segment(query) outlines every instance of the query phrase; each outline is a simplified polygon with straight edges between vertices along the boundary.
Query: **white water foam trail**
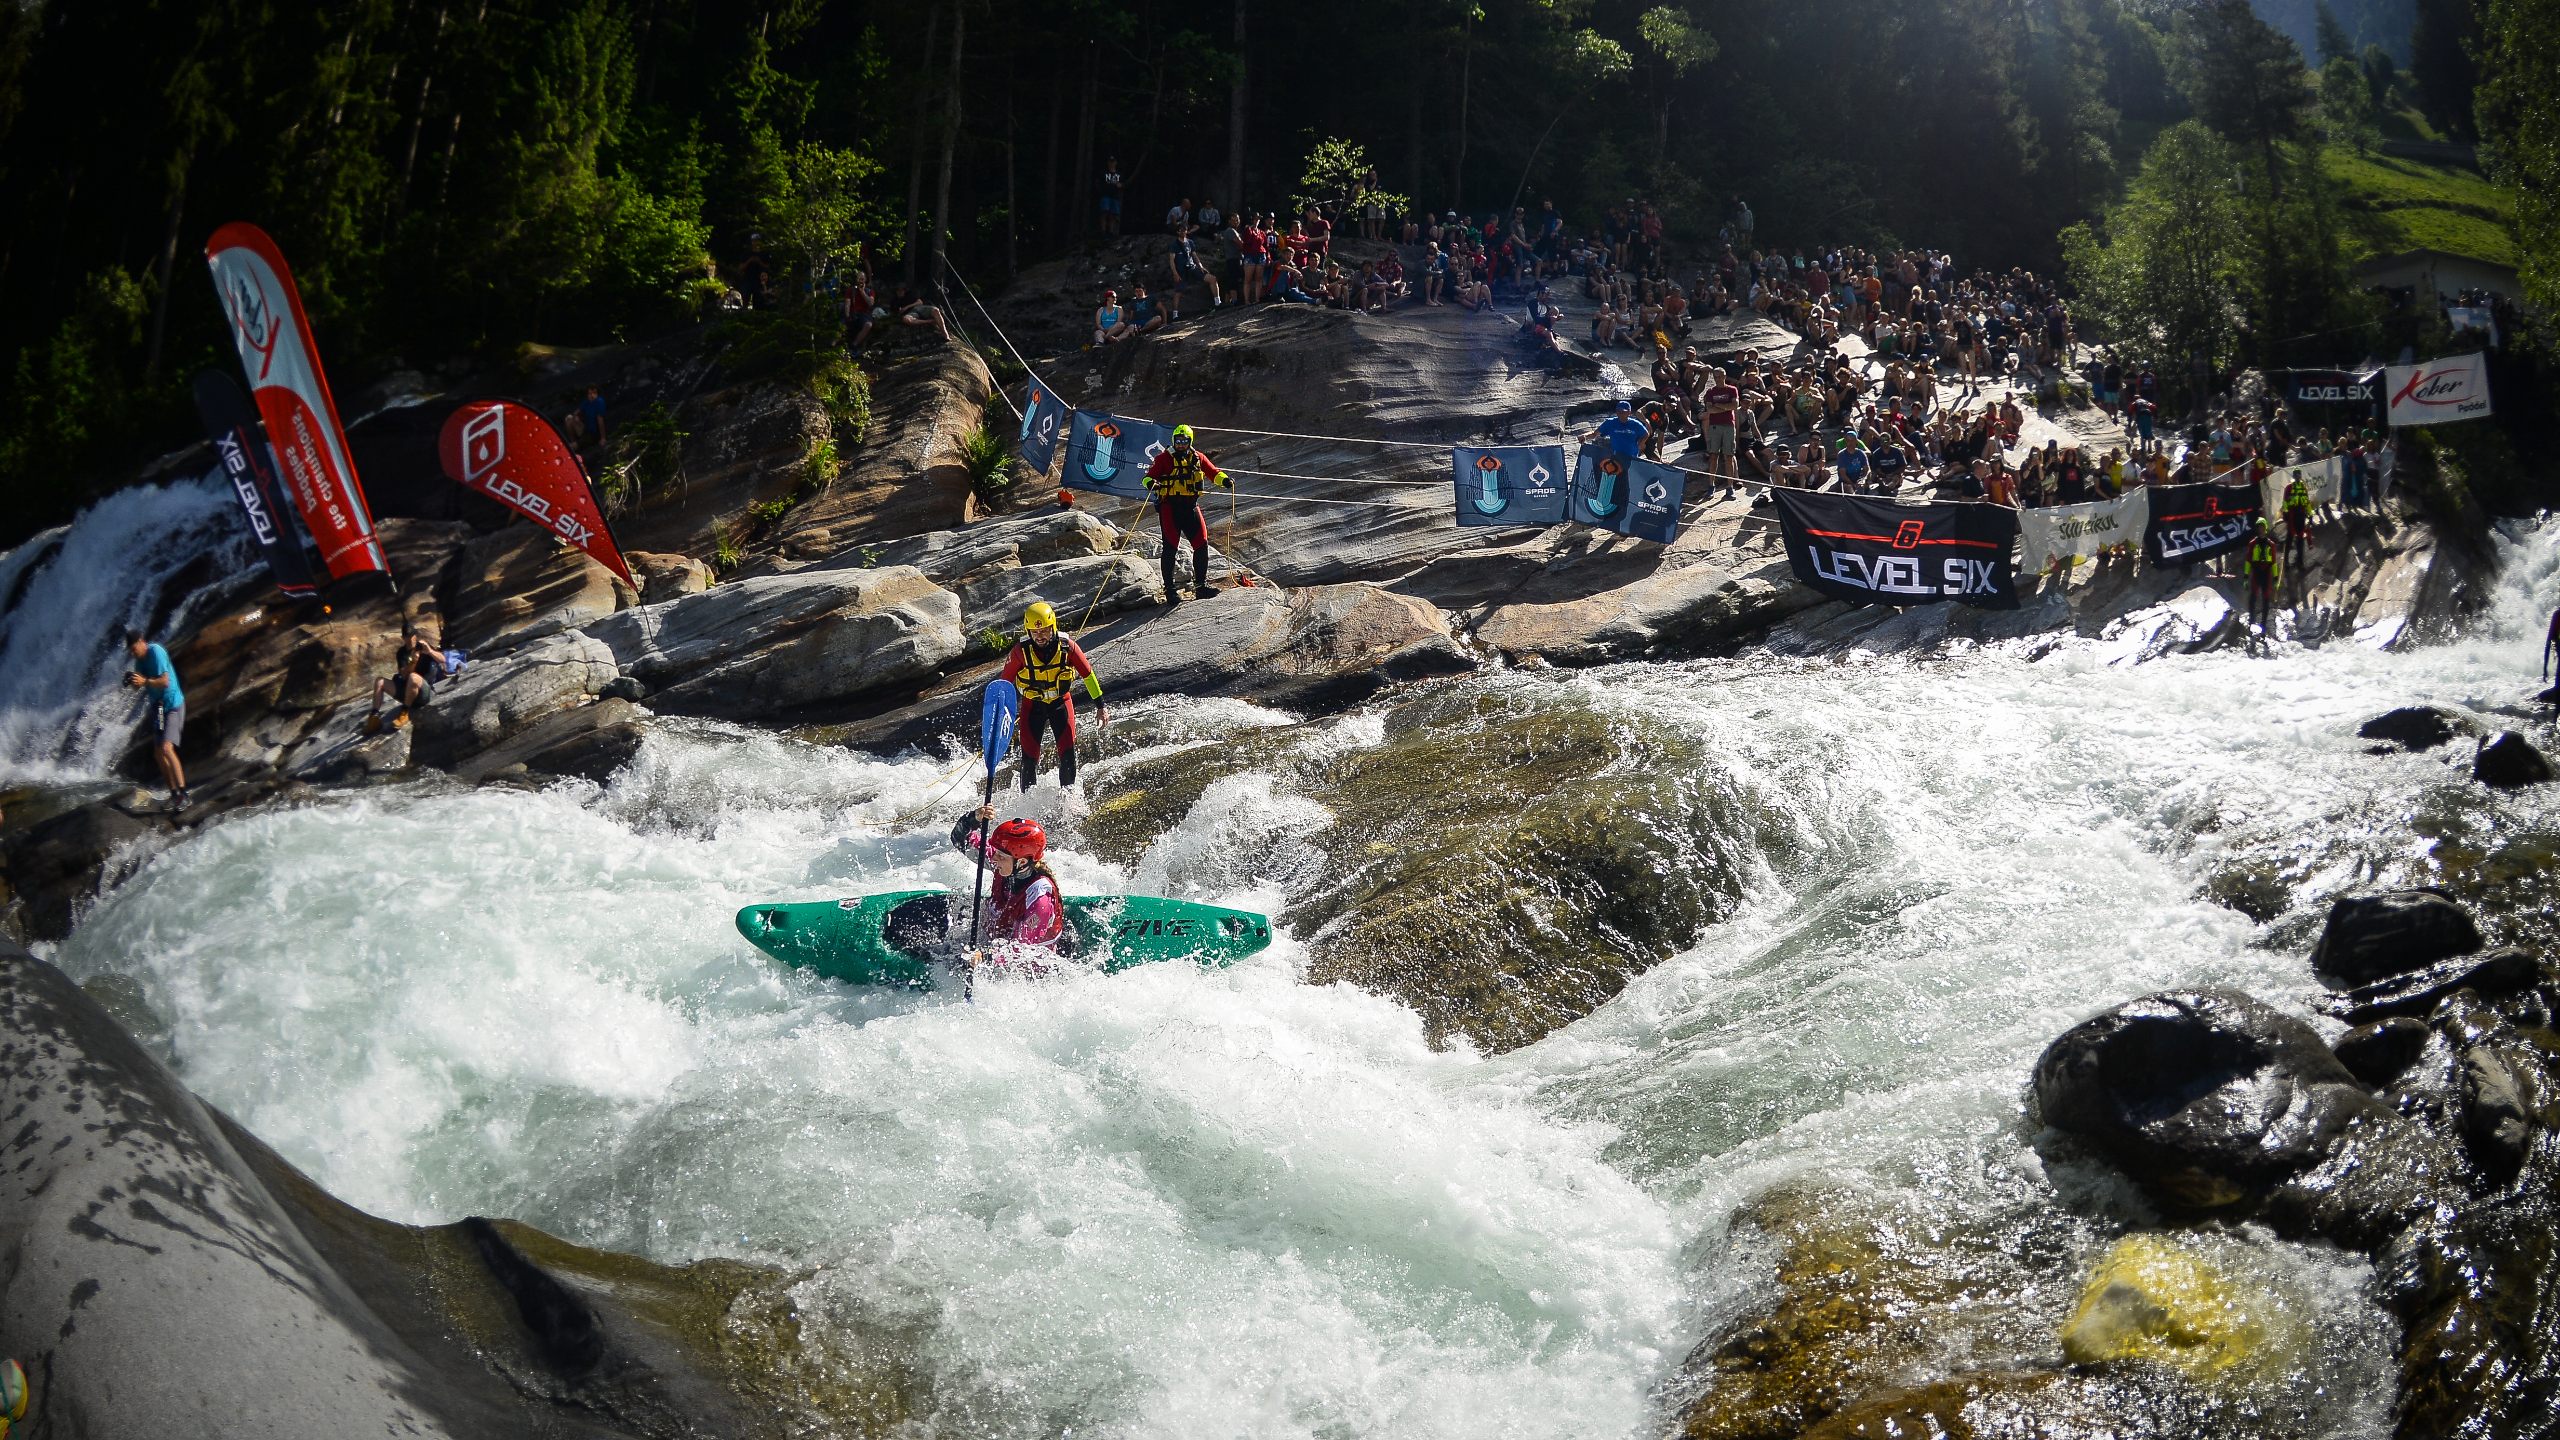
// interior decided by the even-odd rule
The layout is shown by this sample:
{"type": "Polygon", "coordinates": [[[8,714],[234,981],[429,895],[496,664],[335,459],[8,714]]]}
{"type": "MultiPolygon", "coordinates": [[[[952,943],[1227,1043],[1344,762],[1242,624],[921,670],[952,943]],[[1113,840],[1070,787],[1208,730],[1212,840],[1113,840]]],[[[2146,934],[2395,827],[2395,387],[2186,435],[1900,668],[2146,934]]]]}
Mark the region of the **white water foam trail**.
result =
{"type": "Polygon", "coordinates": [[[130,664],[117,635],[127,626],[165,633],[184,627],[201,610],[233,591],[258,560],[238,500],[218,474],[200,480],[122,489],[98,501],[68,526],[45,532],[0,555],[0,730],[0,784],[59,783],[101,778],[131,741],[143,702],[120,682],[130,664]],[[217,576],[183,594],[166,593],[183,576],[217,576]]]}
{"type": "MultiPolygon", "coordinates": [[[[1561,685],[1692,728],[1803,863],[1762,873],[1740,913],[1586,1019],[1507,1057],[1430,1051],[1412,1014],[1344,986],[1305,987],[1292,942],[1222,973],[1180,967],[982,987],[978,1001],[841,987],[770,965],[730,927],[742,904],[971,882],[941,834],[975,782],[962,756],[881,761],[715,725],[664,725],[612,786],[524,794],[423,782],[233,819],[152,861],[60,948],[72,974],[137,973],[186,1080],[350,1201],[407,1220],[510,1213],[577,1240],[677,1260],[722,1253],[822,1268],[796,1297],[816,1324],[891,1326],[933,1378],[935,1434],[1648,1435],[1663,1421],[1656,1395],[1711,1310],[1756,1284],[1749,1255],[1720,1243],[1733,1207],[1787,1181],[1823,1180],[1919,1217],[1957,1217],[2009,1237],[2035,1290],[1946,1363],[2052,1363],[2053,1330],[2093,1252],[2140,1212],[2093,1171],[2048,1170],[2024,1119],[2027,1070],[2052,1036],[2103,1006],[2161,986],[2230,982],[2299,1012],[2313,985],[2299,956],[2327,892],[2415,874],[2447,823],[2483,836],[2560,832],[2560,795],[2483,793],[2453,755],[2366,755],[2355,724],[2385,708],[2431,698],[2488,710],[2527,692],[2560,568],[2552,531],[2513,539],[2491,629],[2465,644],[2390,656],[2352,645],[2106,667],[2086,650],[1924,662],[1729,661],[1468,683],[1561,685]],[[2234,857],[2280,861],[2298,894],[2291,916],[2263,928],[2197,894],[2210,868],[2234,857]],[[911,832],[876,827],[941,796],[911,832]]],[[[1222,779],[1125,874],[1086,855],[1054,854],[1071,893],[1145,884],[1270,911],[1283,905],[1316,814],[1273,776],[1222,779]]],[[[2387,1430],[2389,1338],[2363,1264],[2246,1234],[2234,1238],[2322,1313],[2322,1348],[2278,1395],[2307,1435],[2387,1430]]],[[[1381,744],[1382,730],[1358,719],[1310,730],[1314,750],[1381,744]]]]}

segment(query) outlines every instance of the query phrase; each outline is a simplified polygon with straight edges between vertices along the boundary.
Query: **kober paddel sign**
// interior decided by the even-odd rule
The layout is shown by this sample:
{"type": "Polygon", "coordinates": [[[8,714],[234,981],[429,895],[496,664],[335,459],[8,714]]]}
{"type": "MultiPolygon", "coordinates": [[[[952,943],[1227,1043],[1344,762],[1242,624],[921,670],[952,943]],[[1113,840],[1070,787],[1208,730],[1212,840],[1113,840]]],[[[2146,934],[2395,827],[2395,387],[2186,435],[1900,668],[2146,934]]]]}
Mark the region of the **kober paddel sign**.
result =
{"type": "Polygon", "coordinates": [[[2385,391],[2388,398],[2388,423],[2395,428],[2488,417],[2492,412],[2485,351],[2449,357],[2419,365],[2386,367],[2385,391]]]}
{"type": "Polygon", "coordinates": [[[1821,494],[1782,488],[1774,490],[1784,541],[1795,576],[1822,595],[1854,604],[1912,605],[1951,602],[1992,609],[2018,609],[2013,553],[2018,527],[2016,511],[1985,503],[1898,504],[1887,500],[1821,494]]]}

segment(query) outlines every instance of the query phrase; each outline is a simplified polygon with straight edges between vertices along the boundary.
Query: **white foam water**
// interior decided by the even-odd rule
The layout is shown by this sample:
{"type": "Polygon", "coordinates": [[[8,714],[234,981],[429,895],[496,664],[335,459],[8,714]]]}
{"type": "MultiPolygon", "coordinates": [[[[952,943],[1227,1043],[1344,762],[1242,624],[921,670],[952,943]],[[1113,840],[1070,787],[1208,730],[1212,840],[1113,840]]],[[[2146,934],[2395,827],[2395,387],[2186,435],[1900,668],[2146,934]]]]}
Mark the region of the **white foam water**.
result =
{"type": "MultiPolygon", "coordinates": [[[[2430,699],[2493,713],[2527,695],[2560,571],[2553,531],[2516,530],[2497,607],[2465,642],[2396,655],[2347,644],[2109,666],[2087,647],[1930,660],[1729,660],[1463,682],[1574,687],[1587,702],[1685,726],[1784,839],[1736,915],[1588,1017],[1508,1056],[1429,1047],[1412,1013],[1346,986],[1308,987],[1293,940],[1223,972],[1168,966],[922,993],[854,990],[773,966],[733,932],[747,903],[971,883],[942,832],[976,782],[963,755],[873,759],[729,726],[663,723],[613,783],[526,794],[424,781],[229,819],[150,862],[58,949],[71,974],[136,973],[185,1080],[349,1201],[407,1221],[509,1213],[579,1241],[673,1261],[730,1254],[794,1266],[804,1320],[894,1329],[932,1383],[932,1434],[1640,1436],[1657,1432],[1683,1353],[1767,1274],[1727,1217],[1779,1184],[1832,1184],[1915,1226],[1969,1224],[2016,1253],[2006,1321],[1949,1345],[1945,1366],[2054,1361],[2054,1329],[2095,1251],[2144,1218],[2138,1199],[2085,1163],[2052,1164],[2028,1117],[2027,1073],[2052,1037],[2102,1007],[2167,985],[2235,984],[2300,1014],[2315,987],[2300,955],[2328,893],[2427,876],[2445,821],[2479,843],[2560,831],[2560,796],[2480,792],[2453,755],[2369,755],[2353,729],[2379,710],[2430,699]],[[2272,864],[2296,895],[2288,916],[2260,926],[2201,893],[2217,865],[2272,864]]],[[[1126,872],[1070,848],[1052,853],[1071,893],[1140,887],[1273,911],[1286,905],[1323,812],[1280,773],[1223,778],[1126,872]]],[[[2320,1315],[2317,1347],[2253,1400],[2303,1434],[2352,1436],[2388,1429],[2391,1337],[2363,1261],[2241,1232],[2269,1284],[2320,1315]]],[[[1309,727],[1309,754],[1381,744],[1374,717],[1309,727]]],[[[1061,813],[1050,790],[1005,812],[1061,813]]]]}

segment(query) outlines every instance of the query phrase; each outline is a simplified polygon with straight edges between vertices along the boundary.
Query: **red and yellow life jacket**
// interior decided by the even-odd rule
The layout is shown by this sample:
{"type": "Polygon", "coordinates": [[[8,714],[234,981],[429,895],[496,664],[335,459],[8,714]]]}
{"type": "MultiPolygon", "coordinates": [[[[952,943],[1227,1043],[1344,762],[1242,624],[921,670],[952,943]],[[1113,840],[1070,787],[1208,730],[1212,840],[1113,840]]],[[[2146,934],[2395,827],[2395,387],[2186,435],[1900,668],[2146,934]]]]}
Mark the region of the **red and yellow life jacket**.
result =
{"type": "Polygon", "coordinates": [[[1023,662],[1017,683],[1024,698],[1045,703],[1054,703],[1066,695],[1079,675],[1072,658],[1074,652],[1064,636],[1060,636],[1052,645],[1046,659],[1041,655],[1039,648],[1027,639],[1020,645],[1023,662]]]}
{"type": "Polygon", "coordinates": [[[1168,451],[1168,474],[1149,482],[1158,498],[1195,498],[1199,496],[1208,478],[1207,467],[1198,450],[1176,450],[1168,451]]]}

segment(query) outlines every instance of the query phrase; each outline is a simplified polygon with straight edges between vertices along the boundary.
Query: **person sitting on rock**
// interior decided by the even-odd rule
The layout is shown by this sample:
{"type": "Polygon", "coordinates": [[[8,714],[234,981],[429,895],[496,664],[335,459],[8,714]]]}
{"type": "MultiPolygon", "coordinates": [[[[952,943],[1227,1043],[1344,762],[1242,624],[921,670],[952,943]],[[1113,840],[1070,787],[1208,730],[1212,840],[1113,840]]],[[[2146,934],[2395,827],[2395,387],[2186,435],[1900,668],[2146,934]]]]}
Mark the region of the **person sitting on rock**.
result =
{"type": "Polygon", "coordinates": [[[1094,345],[1101,346],[1125,338],[1131,331],[1115,290],[1106,289],[1101,306],[1097,308],[1094,318],[1094,345]]]}
{"type": "Polygon", "coordinates": [[[1192,232],[1187,228],[1178,232],[1168,255],[1168,267],[1174,277],[1174,288],[1169,292],[1174,312],[1173,318],[1179,320],[1180,287],[1186,283],[1202,283],[1208,291],[1213,309],[1224,305],[1221,288],[1216,277],[1198,257],[1192,232]]]}
{"type": "Polygon", "coordinates": [[[985,934],[993,944],[967,953],[965,960],[972,969],[988,961],[1018,966],[1034,974],[1046,970],[1066,932],[1062,895],[1054,872],[1045,864],[1045,834],[1036,820],[1016,819],[994,824],[994,807],[990,803],[963,814],[951,832],[951,844],[965,854],[982,854],[992,874],[985,934]]]}
{"type": "Polygon", "coordinates": [[[1192,546],[1196,595],[1202,599],[1212,598],[1219,592],[1208,585],[1209,547],[1206,525],[1198,501],[1204,487],[1212,482],[1232,489],[1232,483],[1209,457],[1195,449],[1193,428],[1186,424],[1175,426],[1171,447],[1155,456],[1145,478],[1158,512],[1162,545],[1161,567],[1167,605],[1180,603],[1177,581],[1179,543],[1187,538],[1192,546]]]}
{"type": "Polygon", "coordinates": [[[432,683],[446,678],[444,652],[425,639],[410,621],[403,620],[400,644],[394,655],[394,675],[377,679],[372,708],[364,727],[368,735],[381,729],[381,714],[387,697],[397,708],[390,723],[395,730],[409,724],[412,711],[426,708],[432,701],[432,683]]]}
{"type": "Polygon", "coordinates": [[[1072,787],[1077,771],[1073,687],[1080,678],[1096,708],[1097,725],[1107,725],[1107,712],[1098,678],[1077,643],[1058,634],[1056,612],[1046,601],[1035,601],[1024,611],[1025,639],[1009,653],[1000,677],[1018,686],[1022,709],[1018,735],[1021,748],[1020,785],[1027,792],[1037,781],[1044,731],[1055,736],[1060,787],[1072,787]]]}
{"type": "Polygon", "coordinates": [[[892,308],[900,325],[919,328],[930,327],[935,329],[940,339],[946,343],[951,339],[950,332],[942,310],[926,301],[909,288],[901,285],[892,308]]]}
{"type": "Polygon", "coordinates": [[[126,685],[144,691],[149,703],[149,722],[157,735],[152,746],[154,759],[169,790],[168,808],[172,813],[185,810],[189,800],[184,771],[178,752],[185,719],[186,701],[183,686],[164,647],[151,641],[144,630],[127,628],[122,637],[135,666],[126,674],[126,685]]]}
{"type": "Polygon", "coordinates": [[[1157,301],[1152,298],[1144,282],[1134,283],[1128,318],[1128,333],[1132,336],[1141,336],[1164,328],[1168,322],[1157,301]]]}

